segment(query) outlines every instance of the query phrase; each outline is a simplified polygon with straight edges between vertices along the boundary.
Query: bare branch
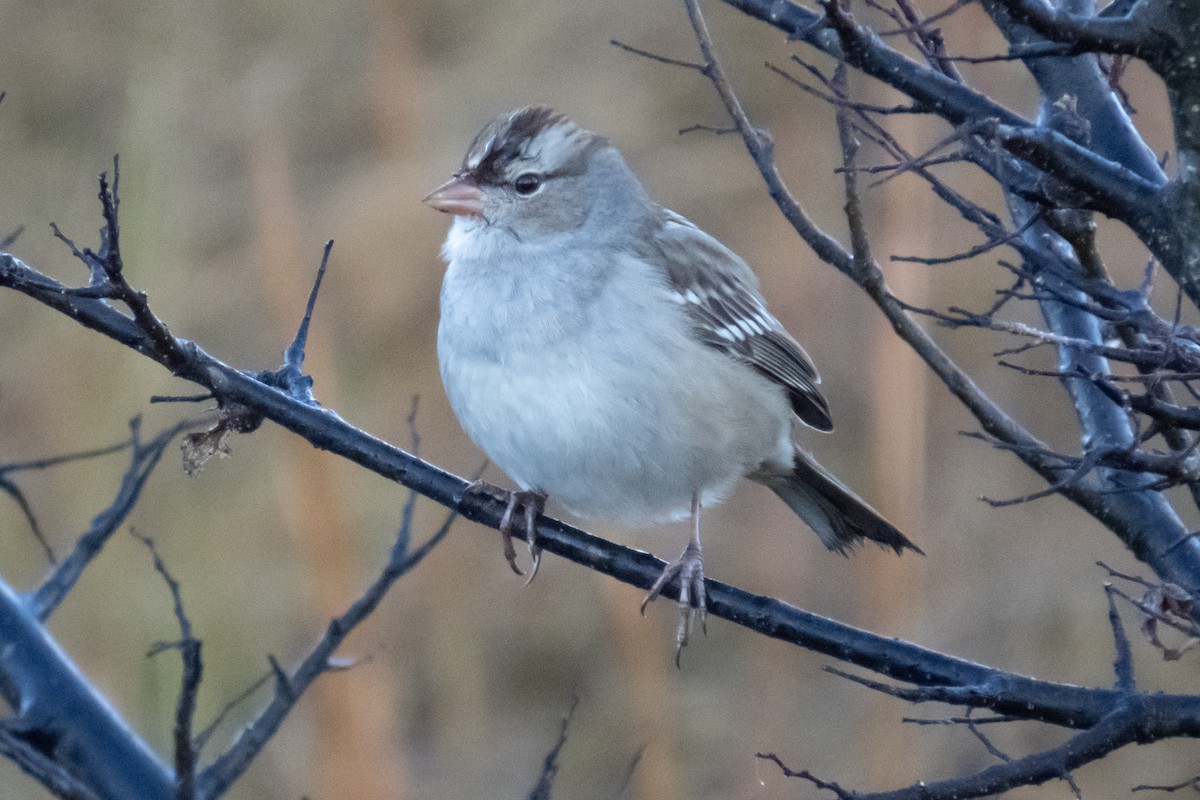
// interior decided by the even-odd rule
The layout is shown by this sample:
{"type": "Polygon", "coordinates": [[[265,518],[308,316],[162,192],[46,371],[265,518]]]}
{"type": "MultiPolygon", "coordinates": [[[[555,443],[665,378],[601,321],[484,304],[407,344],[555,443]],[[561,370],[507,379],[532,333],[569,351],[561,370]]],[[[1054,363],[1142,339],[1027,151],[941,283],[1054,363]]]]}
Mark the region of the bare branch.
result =
{"type": "Polygon", "coordinates": [[[750,122],[716,58],[715,49],[696,0],[685,0],[686,9],[703,58],[702,74],[709,79],[764,179],[769,193],[785,217],[805,242],[824,260],[850,276],[853,271],[853,257],[835,239],[824,232],[811,220],[788,190],[775,166],[772,143],[769,134],[752,126],[750,122]]]}
{"type": "Polygon", "coordinates": [[[210,723],[193,738],[197,755],[201,752],[215,731],[232,711],[236,707],[247,700],[270,680],[272,673],[267,671],[245,689],[226,703],[210,723]]]}
{"type": "Polygon", "coordinates": [[[71,786],[87,786],[95,795],[80,791],[76,797],[141,798],[148,800],[169,800],[173,777],[142,740],[116,714],[108,703],[80,677],[80,671],[49,636],[40,621],[6,584],[0,581],[0,640],[7,645],[0,649],[0,692],[16,715],[0,725],[0,748],[31,774],[57,781],[64,773],[72,778],[71,786]],[[58,765],[62,771],[50,770],[47,761],[58,765]]]}
{"type": "MultiPolygon", "coordinates": [[[[66,463],[105,456],[132,447],[134,439],[128,439],[115,444],[99,448],[24,462],[16,462],[0,466],[0,490],[10,495],[18,505],[29,524],[35,538],[41,546],[51,566],[57,565],[57,559],[49,543],[44,536],[33,512],[20,488],[6,476],[11,473],[48,469],[66,463]]],[[[136,424],[136,420],[130,424],[136,424]]]]}
{"type": "Polygon", "coordinates": [[[73,776],[67,768],[37,746],[35,737],[6,720],[0,724],[0,754],[9,759],[50,791],[63,800],[103,800],[82,781],[73,776]]]}
{"type": "Polygon", "coordinates": [[[179,583],[169,571],[159,554],[152,539],[131,531],[132,535],[146,546],[152,557],[155,571],[163,578],[172,597],[174,614],[180,628],[181,638],[177,642],[161,643],[150,651],[151,656],[168,649],[177,649],[180,653],[182,667],[174,730],[174,747],[175,787],[173,800],[192,800],[195,796],[196,770],[199,748],[194,742],[192,732],[198,694],[203,672],[200,641],[193,636],[191,623],[185,612],[179,583]]]}
{"type": "Polygon", "coordinates": [[[1181,783],[1170,785],[1149,785],[1145,784],[1134,786],[1131,791],[1156,791],[1170,793],[1189,788],[1200,791],[1200,775],[1189,778],[1181,783]]]}
{"type": "Polygon", "coordinates": [[[1109,609],[1109,620],[1113,635],[1115,648],[1114,671],[1116,678],[1115,688],[1120,691],[1127,692],[1134,692],[1136,687],[1134,677],[1131,648],[1116,608],[1113,588],[1110,583],[1105,585],[1109,609]]]}
{"type": "Polygon", "coordinates": [[[244,729],[235,743],[199,774],[197,781],[198,796],[207,798],[220,796],[245,770],[278,729],[297,701],[318,677],[333,668],[333,654],[349,634],[375,610],[395,581],[412,569],[448,534],[459,513],[451,509],[440,528],[415,550],[409,552],[407,546],[412,533],[402,525],[388,562],[380,574],[348,609],[329,623],[324,634],[290,674],[272,658],[270,662],[276,678],[274,697],[253,722],[244,729]]]}
{"type": "Polygon", "coordinates": [[[783,774],[787,777],[796,777],[807,781],[817,788],[832,791],[839,800],[855,800],[861,795],[845,790],[835,782],[831,782],[820,779],[807,770],[794,770],[790,768],[774,753],[756,753],[757,758],[769,761],[777,765],[783,774]]]}
{"type": "MultiPolygon", "coordinates": [[[[1082,688],[1041,682],[1002,673],[884,637],[878,637],[711,580],[707,584],[710,614],[780,639],[919,685],[970,687],[987,685],[1004,687],[998,692],[976,693],[977,701],[997,712],[1064,725],[1086,727],[1098,720],[1118,697],[1111,690],[1082,688]]],[[[341,455],[377,473],[409,485],[465,517],[495,528],[504,510],[504,503],[484,493],[466,491],[472,483],[448,474],[317,409],[292,399],[226,366],[189,343],[185,349],[200,363],[191,368],[221,398],[247,406],[292,430],[318,446],[341,455]]],[[[291,675],[280,671],[275,699],[230,752],[219,759],[200,776],[201,795],[208,796],[238,775],[282,720],[300,688],[323,672],[347,625],[375,604],[395,572],[419,560],[445,532],[440,532],[430,542],[397,561],[393,560],[365,597],[331,625],[324,639],[291,675]]],[[[648,588],[662,572],[664,563],[650,555],[598,539],[565,524],[543,517],[538,522],[538,539],[545,550],[642,588],[648,588]]],[[[72,308],[84,323],[120,339],[130,334],[125,318],[100,301],[75,299],[72,308]]],[[[1163,730],[1179,730],[1191,708],[1190,699],[1162,697],[1163,730]]],[[[45,290],[48,279],[23,276],[17,283],[54,305],[63,292],[45,290]]],[[[663,593],[673,597],[671,586],[663,593]]]]}
{"type": "Polygon", "coordinates": [[[1082,17],[1038,0],[998,0],[1016,22],[1027,24],[1042,36],[1052,41],[1071,45],[1073,53],[1098,52],[1133,55],[1159,65],[1166,43],[1145,24],[1144,14],[1136,12],[1130,15],[1116,18],[1098,16],[1082,17]]]}
{"type": "Polygon", "coordinates": [[[572,701],[570,706],[562,719],[557,740],[545,757],[542,771],[537,782],[528,795],[528,800],[551,800],[551,796],[554,780],[560,770],[559,757],[567,739],[568,732],[574,713],[578,706],[579,701],[577,696],[572,701]]]}
{"type": "MultiPolygon", "coordinates": [[[[775,167],[768,136],[751,125],[715,59],[713,46],[695,0],[684,0],[707,68],[706,74],[737,127],[777,206],[820,258],[855,279],[880,308],[898,335],[905,340],[975,417],[989,435],[1012,446],[1013,452],[1067,497],[1104,522],[1135,549],[1137,555],[1166,577],[1200,573],[1200,549],[1177,552],[1164,560],[1161,549],[1148,547],[1145,535],[1148,520],[1153,519],[1156,535],[1167,535],[1173,542],[1185,533],[1181,523],[1162,497],[1148,489],[1140,495],[1129,492],[1125,502],[1115,505],[1108,495],[1074,484],[1062,485],[1061,463],[1041,456],[1047,449],[979,390],[970,376],[952,361],[927,333],[914,323],[908,308],[887,291],[877,264],[870,265],[865,276],[857,275],[853,257],[823,231],[816,229],[787,191],[775,167]]],[[[825,6],[830,23],[846,37],[857,37],[849,45],[865,36],[834,3],[825,6]]],[[[778,25],[794,7],[785,5],[772,12],[773,24],[778,25]]],[[[1039,250],[1031,245],[1023,251],[1036,260],[1039,250]]],[[[847,62],[856,63],[848,54],[847,62]]]]}
{"type": "Polygon", "coordinates": [[[196,420],[184,420],[161,432],[145,445],[137,439],[140,422],[136,417],[131,423],[131,463],[122,478],[120,487],[111,505],[93,519],[87,531],[79,537],[72,552],[62,561],[30,598],[30,611],[42,622],[49,617],[78,580],[87,566],[126,519],[136,504],[149,477],[159,462],[165,449],[181,432],[196,426],[196,420]]]}
{"type": "Polygon", "coordinates": [[[680,67],[694,70],[703,73],[705,65],[677,59],[658,54],[632,46],[615,39],[611,39],[610,44],[620,49],[635,55],[668,65],[680,67]]]}
{"type": "Polygon", "coordinates": [[[1066,780],[1078,794],[1069,776],[1072,770],[1097,760],[1129,744],[1139,741],[1141,720],[1140,695],[1119,706],[1091,729],[1083,731],[1057,747],[1017,759],[1013,759],[966,777],[934,782],[923,781],[906,788],[881,792],[846,792],[835,784],[815,781],[810,774],[789,771],[777,757],[759,755],[780,765],[788,775],[804,778],[834,792],[838,797],[856,800],[948,800],[996,795],[1020,786],[1037,785],[1056,779],[1066,780]]]}

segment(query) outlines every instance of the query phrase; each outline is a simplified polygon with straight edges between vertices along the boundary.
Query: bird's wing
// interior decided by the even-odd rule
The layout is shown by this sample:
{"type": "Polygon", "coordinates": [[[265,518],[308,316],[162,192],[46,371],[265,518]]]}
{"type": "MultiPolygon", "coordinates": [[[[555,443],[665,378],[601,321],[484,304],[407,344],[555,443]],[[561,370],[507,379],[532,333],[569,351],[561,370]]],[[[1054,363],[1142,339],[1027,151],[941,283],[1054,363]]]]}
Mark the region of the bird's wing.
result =
{"type": "Polygon", "coordinates": [[[673,298],[685,307],[703,341],[710,346],[744,361],[786,388],[794,411],[805,424],[827,432],[833,427],[828,405],[817,388],[820,378],[808,355],[768,310],[758,288],[757,277],[743,260],[715,239],[678,214],[662,209],[661,220],[653,237],[654,261],[663,265],[673,298]]]}

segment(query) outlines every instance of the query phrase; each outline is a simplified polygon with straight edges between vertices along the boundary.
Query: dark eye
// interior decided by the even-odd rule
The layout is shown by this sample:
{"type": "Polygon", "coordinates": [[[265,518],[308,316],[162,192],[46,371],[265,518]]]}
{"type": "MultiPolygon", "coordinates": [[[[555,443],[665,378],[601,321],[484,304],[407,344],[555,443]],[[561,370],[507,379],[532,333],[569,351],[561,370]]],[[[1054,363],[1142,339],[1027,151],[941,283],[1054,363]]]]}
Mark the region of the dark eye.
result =
{"type": "Polygon", "coordinates": [[[542,180],[539,175],[532,173],[524,173],[516,178],[513,185],[517,193],[524,196],[532,195],[541,186],[542,180]]]}

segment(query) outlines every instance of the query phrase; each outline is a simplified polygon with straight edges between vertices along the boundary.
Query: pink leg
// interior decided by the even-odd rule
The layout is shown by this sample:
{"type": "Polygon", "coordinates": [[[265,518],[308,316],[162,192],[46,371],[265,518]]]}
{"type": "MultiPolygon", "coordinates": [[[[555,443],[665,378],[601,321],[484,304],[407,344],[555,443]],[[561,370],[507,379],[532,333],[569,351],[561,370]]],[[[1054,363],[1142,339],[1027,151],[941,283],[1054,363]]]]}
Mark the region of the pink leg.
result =
{"type": "Polygon", "coordinates": [[[525,585],[532,581],[538,570],[542,550],[536,540],[536,519],[543,512],[547,496],[536,491],[516,491],[510,493],[505,511],[501,518],[499,528],[502,538],[503,553],[512,570],[519,575],[525,574],[516,564],[516,552],[512,542],[516,507],[522,506],[525,526],[525,537],[531,560],[531,568],[525,585]]]}
{"type": "Polygon", "coordinates": [[[678,667],[682,649],[688,642],[692,621],[695,616],[699,617],[702,631],[706,631],[706,594],[704,586],[703,560],[700,539],[700,500],[698,493],[693,495],[691,511],[692,531],[688,544],[679,559],[669,564],[652,586],[641,607],[643,613],[648,603],[655,599],[672,580],[678,578],[679,586],[678,602],[679,606],[679,617],[676,635],[676,663],[678,667]]]}

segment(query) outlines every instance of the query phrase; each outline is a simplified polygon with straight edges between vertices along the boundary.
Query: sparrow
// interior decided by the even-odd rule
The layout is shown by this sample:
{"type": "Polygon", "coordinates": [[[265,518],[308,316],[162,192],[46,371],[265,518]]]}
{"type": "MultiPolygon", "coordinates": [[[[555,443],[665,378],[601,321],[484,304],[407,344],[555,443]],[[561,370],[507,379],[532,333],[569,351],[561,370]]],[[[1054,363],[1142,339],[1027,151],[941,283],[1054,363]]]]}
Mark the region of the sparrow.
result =
{"type": "Polygon", "coordinates": [[[676,659],[688,640],[694,615],[704,622],[706,603],[700,529],[701,509],[719,503],[742,477],[769,487],[809,526],[829,549],[844,554],[864,540],[901,552],[922,550],[813,458],[797,441],[797,428],[832,431],[830,408],[818,389],[820,378],[808,355],[767,308],[755,274],[740,257],[683,217],[655,203],[614,146],[547,106],[515,110],[488,123],[473,140],[458,171],[423,200],[434,209],[454,216],[441,253],[448,265],[440,294],[438,358],[446,395],[465,432],[521,489],[511,494],[500,526],[508,563],[519,574],[511,539],[520,508],[534,573],[540,560],[534,524],[549,495],[578,517],[636,526],[689,517],[691,535],[681,556],[667,565],[642,604],[642,610],[672,581],[679,581],[676,659]]]}

